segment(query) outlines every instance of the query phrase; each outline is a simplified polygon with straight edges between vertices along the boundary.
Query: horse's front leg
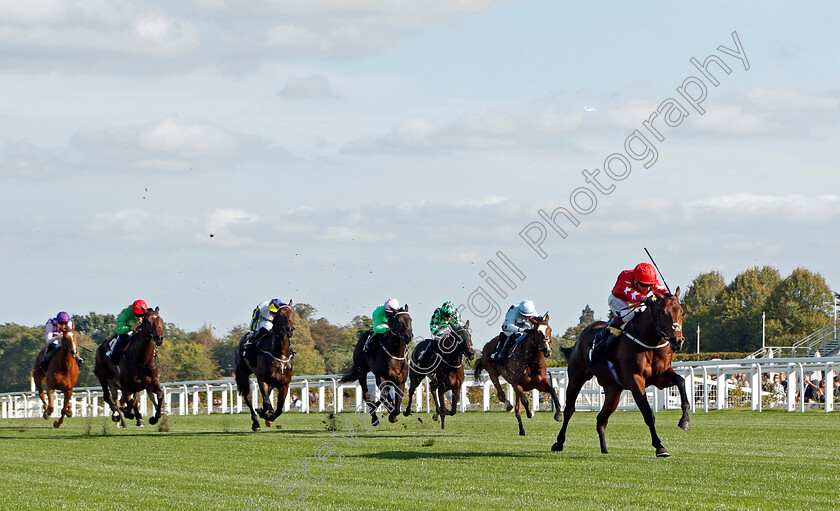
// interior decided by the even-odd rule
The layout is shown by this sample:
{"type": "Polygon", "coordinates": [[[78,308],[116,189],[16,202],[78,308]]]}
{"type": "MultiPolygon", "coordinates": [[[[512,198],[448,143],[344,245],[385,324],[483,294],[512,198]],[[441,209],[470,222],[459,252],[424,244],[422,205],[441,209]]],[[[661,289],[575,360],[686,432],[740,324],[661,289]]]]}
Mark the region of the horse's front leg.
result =
{"type": "Polygon", "coordinates": [[[530,408],[530,403],[527,397],[526,391],[521,384],[514,386],[514,390],[517,397],[521,402],[526,412],[526,415],[529,419],[534,417],[534,412],[530,408]]]}
{"type": "Polygon", "coordinates": [[[412,403],[414,395],[416,389],[419,385],[420,380],[414,377],[410,378],[409,390],[406,402],[407,402],[406,408],[402,415],[408,417],[412,412],[412,403]]]}
{"type": "Polygon", "coordinates": [[[53,427],[57,428],[61,426],[66,416],[72,416],[72,398],[73,392],[72,387],[71,389],[63,391],[64,397],[64,405],[62,408],[60,418],[54,421],[53,427]]]}
{"type": "Polygon", "coordinates": [[[462,383],[454,385],[451,389],[452,395],[451,405],[451,409],[447,415],[453,416],[457,413],[457,409],[460,399],[460,390],[462,383]]]}
{"type": "Polygon", "coordinates": [[[274,411],[266,416],[266,426],[271,427],[276,419],[282,414],[285,407],[285,403],[289,390],[289,381],[283,381],[276,387],[277,393],[276,401],[274,411]]]}
{"type": "Polygon", "coordinates": [[[445,417],[447,413],[445,400],[446,388],[442,385],[438,387],[436,394],[437,396],[436,402],[437,408],[436,408],[438,417],[439,416],[441,424],[441,429],[443,430],[445,426],[445,417]]]}
{"type": "Polygon", "coordinates": [[[378,406],[379,405],[372,400],[367,382],[367,371],[364,371],[360,368],[357,369],[357,374],[359,374],[359,383],[362,390],[362,396],[363,402],[361,405],[371,414],[371,423],[373,427],[377,427],[380,421],[376,413],[378,406]]]}
{"type": "Polygon", "coordinates": [[[645,422],[648,426],[651,434],[652,445],[656,450],[656,457],[668,457],[670,455],[662,444],[660,439],[657,434],[655,428],[655,419],[651,408],[647,400],[645,389],[645,380],[643,376],[639,375],[635,375],[630,389],[637,405],[644,418],[645,422]]]}
{"type": "Polygon", "coordinates": [[[522,401],[518,392],[515,392],[515,405],[514,409],[516,418],[517,418],[519,429],[519,435],[524,436],[526,435],[523,424],[521,415],[522,407],[522,401]]]}
{"type": "Polygon", "coordinates": [[[131,397],[128,404],[131,410],[132,415],[136,420],[136,426],[140,427],[144,427],[145,425],[143,418],[141,414],[139,405],[140,399],[140,395],[141,391],[136,391],[131,397]]]}
{"type": "Polygon", "coordinates": [[[388,390],[386,402],[391,403],[385,406],[389,409],[389,422],[396,423],[399,415],[402,401],[404,396],[403,387],[402,385],[398,385],[396,381],[389,380],[385,387],[388,390]]]}
{"type": "Polygon", "coordinates": [[[155,415],[149,418],[149,423],[153,425],[157,424],[162,414],[161,410],[164,399],[164,392],[158,381],[153,381],[147,390],[150,396],[154,396],[153,403],[155,410],[155,415]]]}
{"type": "Polygon", "coordinates": [[[264,419],[274,411],[270,399],[270,393],[271,389],[267,383],[258,377],[257,381],[262,401],[262,405],[256,411],[259,416],[264,419]]]}
{"type": "Polygon", "coordinates": [[[544,378],[536,389],[542,392],[548,393],[551,397],[552,403],[555,409],[554,420],[558,422],[561,422],[562,413],[557,392],[551,384],[549,378],[544,378]]]}
{"type": "Polygon", "coordinates": [[[680,375],[676,373],[673,369],[670,369],[663,374],[667,379],[667,386],[677,386],[680,394],[682,415],[678,423],[678,427],[686,431],[690,431],[690,420],[689,415],[690,407],[690,403],[685,385],[685,379],[680,375]]]}

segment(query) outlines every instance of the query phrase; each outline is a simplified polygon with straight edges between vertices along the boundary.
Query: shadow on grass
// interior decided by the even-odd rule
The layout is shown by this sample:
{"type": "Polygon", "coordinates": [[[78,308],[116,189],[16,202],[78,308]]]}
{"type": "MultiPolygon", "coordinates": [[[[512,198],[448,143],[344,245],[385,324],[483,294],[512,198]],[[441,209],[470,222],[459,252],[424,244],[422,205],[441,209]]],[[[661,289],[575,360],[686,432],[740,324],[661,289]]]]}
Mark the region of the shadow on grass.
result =
{"type": "Polygon", "coordinates": [[[357,455],[350,457],[387,460],[410,460],[431,458],[436,459],[459,459],[486,458],[498,457],[499,458],[529,458],[534,457],[530,454],[505,452],[439,452],[417,451],[382,451],[384,452],[357,455]]]}

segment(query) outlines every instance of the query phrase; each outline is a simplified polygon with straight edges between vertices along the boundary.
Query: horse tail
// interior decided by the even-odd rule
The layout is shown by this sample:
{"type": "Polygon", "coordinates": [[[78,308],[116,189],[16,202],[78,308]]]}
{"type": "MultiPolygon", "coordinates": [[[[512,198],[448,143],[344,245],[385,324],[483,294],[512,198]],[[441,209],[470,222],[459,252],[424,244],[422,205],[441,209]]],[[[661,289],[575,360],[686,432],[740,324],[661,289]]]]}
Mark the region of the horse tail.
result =
{"type": "Polygon", "coordinates": [[[474,375],[474,379],[477,383],[483,380],[481,373],[485,370],[484,366],[483,361],[484,360],[480,359],[476,362],[475,366],[474,375]]]}
{"type": "Polygon", "coordinates": [[[344,374],[339,381],[341,383],[346,383],[354,381],[358,379],[357,367],[354,363],[346,374],[344,374]]]}
{"type": "Polygon", "coordinates": [[[573,350],[574,346],[570,347],[561,347],[559,348],[561,352],[567,361],[568,361],[570,357],[573,350]]]}

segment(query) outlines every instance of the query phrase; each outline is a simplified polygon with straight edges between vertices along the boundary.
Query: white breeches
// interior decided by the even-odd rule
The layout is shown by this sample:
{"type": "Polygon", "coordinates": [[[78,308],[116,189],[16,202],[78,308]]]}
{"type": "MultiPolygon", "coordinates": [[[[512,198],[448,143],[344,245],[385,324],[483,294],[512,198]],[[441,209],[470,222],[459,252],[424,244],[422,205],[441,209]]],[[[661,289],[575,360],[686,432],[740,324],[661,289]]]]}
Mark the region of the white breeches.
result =
{"type": "Polygon", "coordinates": [[[627,302],[611,294],[608,299],[608,304],[612,312],[619,316],[624,323],[626,323],[633,319],[636,313],[637,312],[645,310],[645,305],[637,306],[632,306],[627,302]]]}

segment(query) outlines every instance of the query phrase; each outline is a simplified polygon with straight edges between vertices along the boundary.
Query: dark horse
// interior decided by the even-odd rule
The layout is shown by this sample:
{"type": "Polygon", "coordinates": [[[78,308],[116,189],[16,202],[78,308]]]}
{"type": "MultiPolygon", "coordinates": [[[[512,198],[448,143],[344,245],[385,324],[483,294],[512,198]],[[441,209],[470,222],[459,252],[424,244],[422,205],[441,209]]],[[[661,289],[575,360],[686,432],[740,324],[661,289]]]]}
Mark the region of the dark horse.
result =
{"type": "Polygon", "coordinates": [[[411,318],[406,305],[389,316],[389,330],[379,337],[378,346],[368,352],[363,352],[363,347],[372,331],[361,332],[354,351],[353,364],[348,372],[339,381],[345,383],[357,380],[362,387],[366,409],[370,411],[373,427],[380,425],[376,410],[383,402],[389,411],[389,421],[393,423],[397,421],[403,395],[403,389],[408,371],[408,365],[406,361],[406,346],[413,338],[411,318]],[[375,375],[377,387],[384,398],[374,402],[371,397],[367,383],[367,375],[370,371],[375,375]]]}
{"type": "Polygon", "coordinates": [[[647,310],[638,312],[626,326],[623,334],[605,348],[608,362],[590,363],[588,354],[595,334],[607,325],[603,322],[596,322],[586,327],[573,347],[560,349],[568,360],[568,382],[563,424],[551,451],[562,451],[568,423],[575,410],[575,401],[583,385],[594,376],[604,389],[605,395],[603,406],[597,417],[597,429],[602,453],[607,453],[605,430],[609,417],[617,407],[623,387],[629,389],[650,430],[652,441],[657,457],[669,456],[656,433],[654,425],[655,420],[646,396],[646,386],[653,385],[660,389],[676,385],[680,392],[682,415],[677,425],[686,431],[690,429],[688,410],[690,406],[686,392],[684,378],[676,373],[671,366],[673,353],[681,348],[684,342],[682,331],[682,308],[679,302],[680,287],[675,294],[657,295],[656,299],[646,299],[647,310]]]}
{"type": "Polygon", "coordinates": [[[41,366],[41,362],[45,354],[46,348],[42,349],[36,357],[32,372],[34,383],[44,407],[43,419],[48,419],[54,410],[54,389],[62,392],[64,396],[64,405],[62,409],[60,418],[54,421],[53,425],[56,429],[62,424],[65,417],[72,417],[72,410],[71,401],[74,388],[78,378],[79,370],[77,359],[77,335],[74,330],[70,329],[62,333],[60,346],[49,362],[46,373],[41,366]],[[45,400],[44,381],[46,385],[47,397],[45,400]]]}
{"type": "Polygon", "coordinates": [[[292,308],[293,303],[291,299],[288,305],[282,305],[275,315],[271,332],[249,348],[246,355],[244,347],[246,339],[250,333],[243,337],[237,350],[235,358],[236,364],[235,375],[238,391],[244,398],[251,413],[252,431],[260,431],[259,417],[264,419],[267,427],[271,427],[274,421],[282,414],[293,373],[293,357],[291,353],[290,340],[294,332],[294,312],[292,308]],[[262,407],[255,410],[252,401],[250,387],[250,374],[256,375],[260,393],[262,397],[262,407]],[[276,407],[272,405],[270,397],[271,389],[277,389],[276,407]]]}
{"type": "Polygon", "coordinates": [[[157,361],[155,355],[156,347],[162,345],[164,338],[163,321],[159,314],[159,307],[145,310],[143,318],[125,347],[117,369],[106,354],[109,342],[104,340],[96,349],[94,372],[97,376],[103,389],[103,399],[111,408],[113,421],[118,422],[121,427],[125,427],[124,417],[130,420],[136,418],[136,426],[143,426],[143,420],[138,408],[138,393],[145,390],[154,397],[155,415],[149,418],[149,423],[155,425],[161,417],[161,410],[164,394],[159,382],[157,361]],[[117,388],[121,389],[120,406],[117,406],[117,388]]]}
{"type": "Polygon", "coordinates": [[[406,408],[403,414],[408,417],[412,412],[412,399],[416,389],[427,374],[429,378],[430,391],[435,401],[436,411],[432,420],[440,420],[442,429],[444,429],[444,419],[446,415],[456,415],[460,394],[460,390],[464,380],[463,357],[472,360],[474,356],[469,328],[469,321],[462,327],[451,329],[439,339],[435,362],[430,367],[420,367],[418,363],[419,355],[432,341],[428,339],[418,343],[412,354],[409,366],[409,376],[410,382],[406,408]],[[446,392],[452,390],[451,410],[447,412],[444,397],[446,392]]]}
{"type": "Polygon", "coordinates": [[[527,337],[517,345],[504,363],[500,365],[489,357],[495,350],[499,339],[498,335],[484,346],[481,359],[475,365],[475,380],[479,382],[482,370],[486,370],[497,391],[498,399],[505,404],[509,412],[514,406],[508,401],[499,381],[500,375],[513,386],[515,394],[515,414],[519,424],[519,434],[524,437],[525,433],[521,417],[521,408],[523,404],[529,419],[534,416],[525,393],[534,389],[547,393],[551,396],[555,411],[555,420],[560,421],[560,408],[558,396],[547,375],[545,358],[551,357],[551,329],[548,323],[549,317],[547,312],[543,317],[534,317],[528,318],[532,325],[525,333],[527,337]]]}

